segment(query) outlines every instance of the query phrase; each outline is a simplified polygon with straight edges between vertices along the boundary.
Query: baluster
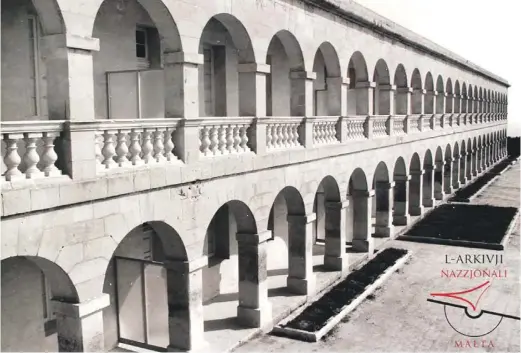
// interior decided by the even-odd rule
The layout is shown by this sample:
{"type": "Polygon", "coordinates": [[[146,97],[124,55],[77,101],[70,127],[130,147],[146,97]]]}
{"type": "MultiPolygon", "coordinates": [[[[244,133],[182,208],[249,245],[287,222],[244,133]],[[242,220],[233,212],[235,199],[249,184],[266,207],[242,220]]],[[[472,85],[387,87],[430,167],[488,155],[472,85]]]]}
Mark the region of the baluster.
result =
{"type": "Polygon", "coordinates": [[[326,142],[325,137],[324,122],[318,122],[318,141],[320,144],[324,144],[326,142]]]}
{"type": "Polygon", "coordinates": [[[112,131],[106,130],[104,133],[104,145],[102,151],[102,153],[104,157],[103,164],[104,164],[106,169],[110,169],[117,165],[115,161],[114,162],[114,157],[116,153],[113,140],[114,134],[112,131]]]}
{"type": "Polygon", "coordinates": [[[233,134],[234,140],[233,149],[234,153],[239,153],[243,152],[241,149],[241,141],[240,130],[240,126],[241,125],[237,124],[233,127],[233,134]]]}
{"type": "Polygon", "coordinates": [[[275,137],[275,148],[278,148],[282,147],[282,143],[281,145],[282,139],[282,135],[281,130],[282,128],[282,124],[276,124],[275,137]]]}
{"type": "Polygon", "coordinates": [[[228,154],[234,153],[233,152],[233,146],[234,142],[233,133],[233,127],[231,124],[226,126],[226,149],[228,154]]]}
{"type": "Polygon", "coordinates": [[[291,146],[290,142],[288,128],[289,130],[289,123],[285,123],[282,127],[283,145],[286,148],[290,148],[291,146]]]}
{"type": "Polygon", "coordinates": [[[26,150],[23,159],[26,168],[25,172],[26,178],[30,179],[38,177],[43,176],[43,173],[39,170],[37,166],[40,161],[40,157],[36,150],[36,140],[42,135],[39,133],[24,133],[25,146],[26,150]]]}
{"type": "Polygon", "coordinates": [[[324,122],[325,138],[326,141],[325,142],[329,144],[333,142],[333,140],[332,135],[333,135],[332,131],[332,127],[331,122],[327,121],[328,122],[324,122]]]}
{"type": "Polygon", "coordinates": [[[103,169],[103,157],[101,149],[102,149],[101,145],[103,144],[103,140],[102,131],[96,131],[94,140],[95,144],[95,149],[96,169],[98,170],[103,169]]]}
{"type": "Polygon", "coordinates": [[[273,125],[271,124],[267,124],[266,133],[266,145],[267,149],[271,149],[273,146],[272,141],[273,141],[272,137],[273,133],[272,134],[273,125]]]}
{"type": "Polygon", "coordinates": [[[248,146],[247,125],[244,125],[240,127],[240,148],[243,152],[247,152],[251,150],[250,149],[248,146]]]}
{"type": "Polygon", "coordinates": [[[208,156],[210,153],[210,148],[211,142],[209,138],[209,127],[207,126],[202,126],[200,134],[201,134],[200,138],[201,144],[200,151],[204,156],[208,156]]]}
{"type": "Polygon", "coordinates": [[[129,164],[129,161],[127,157],[129,151],[126,140],[127,135],[129,131],[130,130],[126,130],[120,129],[119,128],[117,136],[116,157],[116,161],[120,167],[121,167],[125,166],[129,164]]]}
{"type": "Polygon", "coordinates": [[[140,156],[142,149],[141,149],[139,132],[143,130],[137,129],[131,129],[130,136],[130,149],[129,147],[130,155],[130,160],[133,166],[134,165],[140,165],[144,164],[144,163],[140,156]]]}
{"type": "Polygon", "coordinates": [[[164,128],[157,128],[155,132],[154,133],[154,145],[153,149],[154,151],[154,157],[157,162],[163,162],[165,161],[164,152],[164,146],[163,142],[164,134],[162,130],[164,128]]]}
{"type": "Polygon", "coordinates": [[[61,175],[61,171],[57,168],[55,164],[58,158],[58,156],[54,149],[54,141],[57,136],[59,136],[59,132],[44,132],[43,135],[44,149],[42,155],[42,170],[45,176],[56,176],[61,175]]]}
{"type": "Polygon", "coordinates": [[[166,127],[164,134],[164,138],[165,142],[164,146],[165,148],[165,157],[167,161],[176,161],[177,159],[173,152],[175,147],[175,145],[173,141],[172,135],[175,129],[171,127],[166,127]]]}
{"type": "Polygon", "coordinates": [[[151,141],[152,135],[152,129],[147,128],[146,130],[145,128],[142,134],[143,138],[142,148],[143,154],[143,159],[146,164],[152,164],[156,162],[152,154],[153,150],[153,146],[151,141]]]}
{"type": "Polygon", "coordinates": [[[211,140],[210,148],[210,152],[213,156],[217,155],[219,151],[218,148],[219,143],[218,136],[218,129],[216,126],[212,126],[210,132],[210,142],[211,140]]]}
{"type": "Polygon", "coordinates": [[[298,125],[297,125],[293,123],[289,124],[289,132],[290,146],[293,147],[297,147],[298,145],[298,136],[297,131],[298,125]]]}
{"type": "Polygon", "coordinates": [[[227,154],[227,150],[226,147],[227,143],[226,134],[226,126],[224,125],[220,125],[219,130],[219,150],[221,154],[222,155],[223,155],[227,154]]]}
{"type": "Polygon", "coordinates": [[[4,138],[6,145],[6,153],[4,157],[4,162],[7,168],[5,173],[5,177],[6,181],[10,181],[20,179],[24,177],[22,173],[18,168],[22,160],[18,152],[18,148],[17,144],[19,140],[23,138],[23,134],[4,134],[4,138]]]}

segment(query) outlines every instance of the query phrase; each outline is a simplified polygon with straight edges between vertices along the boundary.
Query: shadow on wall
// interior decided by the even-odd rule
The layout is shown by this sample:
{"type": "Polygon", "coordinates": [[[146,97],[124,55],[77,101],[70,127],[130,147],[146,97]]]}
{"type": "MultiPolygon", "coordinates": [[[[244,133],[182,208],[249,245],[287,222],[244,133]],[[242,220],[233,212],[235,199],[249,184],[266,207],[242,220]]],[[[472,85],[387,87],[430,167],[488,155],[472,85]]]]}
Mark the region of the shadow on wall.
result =
{"type": "Polygon", "coordinates": [[[508,155],[515,158],[520,156],[521,141],[521,137],[508,137],[507,144],[508,155]]]}

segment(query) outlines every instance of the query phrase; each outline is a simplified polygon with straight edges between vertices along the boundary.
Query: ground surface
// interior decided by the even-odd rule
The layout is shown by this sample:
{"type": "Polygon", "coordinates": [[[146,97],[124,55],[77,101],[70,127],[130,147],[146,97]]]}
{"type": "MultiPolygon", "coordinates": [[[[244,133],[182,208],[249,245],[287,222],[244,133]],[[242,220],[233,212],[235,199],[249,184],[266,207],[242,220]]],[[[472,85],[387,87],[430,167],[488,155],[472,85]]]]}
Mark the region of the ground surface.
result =
{"type": "MultiPolygon", "coordinates": [[[[492,284],[480,301],[480,308],[520,317],[519,298],[520,233],[518,220],[506,250],[497,251],[398,241],[387,242],[386,246],[408,248],[414,252],[411,261],[398,273],[394,274],[386,284],[376,292],[374,298],[365,301],[322,341],[315,343],[309,343],[267,335],[252,341],[237,349],[236,352],[358,352],[362,351],[379,352],[433,352],[473,351],[484,352],[520,352],[520,321],[504,319],[495,331],[470,343],[473,347],[467,347],[467,337],[457,333],[448,324],[443,312],[443,306],[427,302],[430,292],[446,292],[470,289],[485,282],[488,278],[446,278],[441,275],[441,270],[459,270],[492,269],[506,270],[507,277],[491,279],[492,284]],[[459,255],[468,255],[503,254],[503,264],[466,264],[454,263],[459,255]],[[463,348],[458,348],[457,344],[463,344],[463,348]]],[[[471,203],[519,207],[519,164],[517,164],[504,174],[471,203]]],[[[487,322],[466,319],[462,313],[458,327],[462,330],[477,330],[487,322]]]]}

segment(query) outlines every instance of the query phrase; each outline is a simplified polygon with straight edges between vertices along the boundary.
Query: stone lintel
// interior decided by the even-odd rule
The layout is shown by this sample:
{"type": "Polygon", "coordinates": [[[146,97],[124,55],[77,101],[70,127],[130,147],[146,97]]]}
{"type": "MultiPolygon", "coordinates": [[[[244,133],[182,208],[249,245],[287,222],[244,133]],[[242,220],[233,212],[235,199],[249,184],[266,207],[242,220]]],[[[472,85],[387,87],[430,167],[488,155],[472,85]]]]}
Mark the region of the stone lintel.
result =
{"type": "Polygon", "coordinates": [[[349,194],[353,197],[371,197],[375,195],[375,190],[352,190],[349,194]]]}
{"type": "Polygon", "coordinates": [[[316,220],[316,213],[312,212],[314,213],[312,213],[305,215],[298,215],[288,214],[287,217],[288,222],[303,222],[307,224],[312,222],[316,220]]]}
{"type": "Polygon", "coordinates": [[[356,89],[367,88],[375,88],[376,86],[376,82],[364,81],[366,82],[356,82],[355,87],[356,89]]]}
{"type": "Polygon", "coordinates": [[[334,84],[340,83],[342,85],[349,85],[350,83],[350,79],[346,77],[342,77],[338,76],[339,77],[327,77],[326,79],[327,83],[334,84]]]}
{"type": "Polygon", "coordinates": [[[379,85],[379,89],[383,91],[396,91],[397,87],[396,85],[385,84],[383,85],[379,85]]]}
{"type": "Polygon", "coordinates": [[[243,73],[257,73],[268,74],[272,71],[270,65],[266,64],[252,63],[244,63],[238,65],[238,72],[243,73]]]}
{"type": "Polygon", "coordinates": [[[72,34],[54,34],[52,35],[47,35],[42,38],[46,46],[50,48],[66,48],[83,50],[88,51],[100,51],[100,42],[98,38],[89,37],[76,35],[72,34]]]}
{"type": "Polygon", "coordinates": [[[315,72],[309,71],[296,70],[290,72],[290,78],[293,79],[300,79],[315,80],[317,76],[315,72]]]}
{"type": "Polygon", "coordinates": [[[200,65],[204,65],[204,55],[197,53],[187,53],[180,51],[176,52],[171,52],[163,54],[164,60],[164,64],[183,64],[200,65]]]}
{"type": "Polygon", "coordinates": [[[110,296],[104,293],[100,296],[96,298],[89,300],[85,302],[73,304],[74,303],[68,303],[55,300],[52,300],[52,307],[55,312],[65,316],[76,318],[82,318],[89,315],[97,312],[109,306],[110,304],[110,296]]]}
{"type": "Polygon", "coordinates": [[[263,232],[255,234],[243,233],[237,233],[236,236],[237,241],[240,242],[250,244],[260,244],[270,239],[272,239],[272,231],[268,230],[263,232]]]}
{"type": "Polygon", "coordinates": [[[398,93],[413,93],[414,91],[415,90],[411,87],[399,87],[396,89],[398,93]]]}
{"type": "Polygon", "coordinates": [[[411,175],[395,175],[394,178],[394,182],[400,182],[407,181],[411,180],[411,175]]]}
{"type": "Polygon", "coordinates": [[[208,265],[208,258],[205,254],[204,256],[198,258],[194,260],[188,261],[169,259],[165,260],[164,263],[165,268],[180,272],[191,273],[196,271],[208,265]]]}
{"type": "Polygon", "coordinates": [[[325,206],[326,208],[335,209],[344,209],[348,207],[349,205],[349,200],[346,200],[342,201],[327,201],[325,202],[325,206]]]}

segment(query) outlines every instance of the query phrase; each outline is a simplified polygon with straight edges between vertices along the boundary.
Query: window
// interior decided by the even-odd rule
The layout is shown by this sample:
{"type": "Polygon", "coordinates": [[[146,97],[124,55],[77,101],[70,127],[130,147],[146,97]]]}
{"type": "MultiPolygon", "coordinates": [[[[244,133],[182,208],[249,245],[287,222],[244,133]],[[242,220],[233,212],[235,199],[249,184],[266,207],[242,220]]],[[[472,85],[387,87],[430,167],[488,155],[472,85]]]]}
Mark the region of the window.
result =
{"type": "Polygon", "coordinates": [[[148,59],[147,36],[147,32],[145,28],[137,28],[136,31],[135,35],[136,39],[136,54],[137,58],[144,59],[148,59]]]}

